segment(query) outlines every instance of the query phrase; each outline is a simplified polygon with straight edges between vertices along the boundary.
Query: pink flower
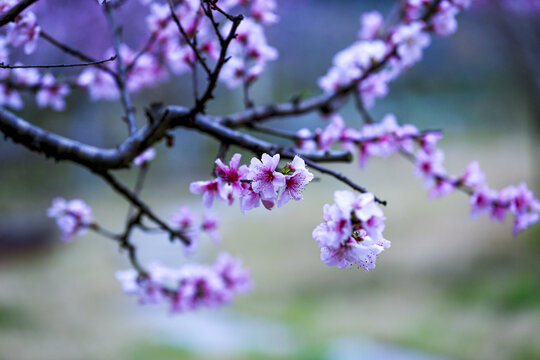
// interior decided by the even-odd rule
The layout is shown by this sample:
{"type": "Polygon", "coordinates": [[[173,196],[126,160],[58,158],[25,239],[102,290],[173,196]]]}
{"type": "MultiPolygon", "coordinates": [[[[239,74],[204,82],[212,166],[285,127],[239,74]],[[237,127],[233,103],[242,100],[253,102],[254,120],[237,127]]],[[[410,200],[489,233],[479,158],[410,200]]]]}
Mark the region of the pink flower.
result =
{"type": "Polygon", "coordinates": [[[506,220],[506,213],[509,209],[510,202],[513,194],[513,187],[508,187],[501,190],[493,201],[490,209],[491,211],[491,217],[492,221],[498,221],[502,223],[506,220]]]}
{"type": "Polygon", "coordinates": [[[431,43],[429,35],[424,32],[425,24],[419,20],[408,25],[400,25],[395,29],[391,37],[392,43],[397,46],[397,51],[401,64],[405,67],[409,67],[420,60],[422,57],[423,49],[431,43]]]}
{"type": "Polygon", "coordinates": [[[471,188],[476,188],[484,184],[485,178],[485,174],[481,170],[477,161],[473,161],[466,168],[464,173],[459,180],[461,182],[465,185],[471,188]]]}
{"type": "Polygon", "coordinates": [[[163,43],[170,41],[172,41],[173,35],[177,35],[178,30],[174,23],[173,24],[170,8],[168,4],[164,4],[152,3],[149,8],[150,12],[146,18],[146,24],[150,32],[155,35],[158,42],[163,43]]]}
{"type": "Polygon", "coordinates": [[[91,100],[98,100],[102,99],[107,100],[116,100],[119,96],[117,85],[112,75],[102,70],[94,68],[87,68],[78,76],[77,83],[80,87],[88,88],[91,100]]]}
{"type": "Polygon", "coordinates": [[[226,166],[219,157],[215,162],[216,166],[216,172],[218,183],[218,189],[222,198],[227,198],[228,194],[232,192],[233,198],[240,198],[242,191],[242,180],[245,180],[249,170],[247,166],[245,165],[240,166],[241,154],[237,153],[233,155],[228,166],[226,166]]]}
{"type": "Polygon", "coordinates": [[[352,235],[352,226],[350,216],[350,212],[348,213],[335,204],[331,205],[325,204],[323,208],[323,214],[324,222],[318,225],[314,230],[312,234],[313,238],[317,241],[320,247],[338,248],[342,244],[352,235]]]}
{"type": "Polygon", "coordinates": [[[235,258],[227,253],[221,253],[217,259],[213,267],[214,271],[221,277],[225,284],[226,289],[236,294],[243,294],[252,290],[254,286],[250,273],[246,268],[242,267],[242,262],[239,258],[235,258]]]}
{"type": "Polygon", "coordinates": [[[220,80],[224,82],[229,89],[233,89],[241,85],[244,81],[245,77],[247,73],[245,61],[241,59],[236,57],[231,57],[225,64],[220,74],[220,80]]]}
{"type": "Polygon", "coordinates": [[[56,198],[52,202],[52,206],[47,211],[48,216],[56,219],[57,224],[61,231],[62,239],[65,241],[69,241],[73,236],[85,234],[89,225],[93,222],[93,217],[91,208],[83,201],[79,199],[75,199],[68,201],[62,198],[56,198]]]}
{"type": "Polygon", "coordinates": [[[361,29],[359,32],[358,37],[363,40],[368,40],[376,38],[382,28],[384,24],[384,19],[380,12],[376,11],[370,11],[372,12],[367,12],[362,15],[360,20],[361,24],[361,29]]]}
{"type": "MultiPolygon", "coordinates": [[[[220,75],[220,80],[224,81],[229,88],[234,88],[245,82],[252,82],[259,76],[265,67],[267,62],[274,60],[278,57],[278,53],[276,49],[268,45],[264,32],[264,28],[258,23],[250,18],[245,18],[238,27],[235,39],[231,43],[230,48],[230,59],[224,64],[223,69],[220,75]]],[[[232,25],[228,24],[223,29],[223,36],[227,36],[230,30],[232,25]]]]}
{"type": "Polygon", "coordinates": [[[228,296],[222,280],[212,269],[205,266],[195,265],[186,265],[181,269],[181,273],[182,284],[175,297],[172,301],[172,311],[179,312],[194,310],[203,307],[215,307],[228,302],[228,296]]]}
{"type": "Polygon", "coordinates": [[[413,125],[407,124],[400,127],[401,128],[396,129],[395,134],[397,138],[397,143],[400,148],[404,151],[410,153],[414,152],[414,142],[413,138],[420,134],[419,130],[413,125]]]}
{"type": "Polygon", "coordinates": [[[454,191],[455,189],[454,181],[450,181],[446,179],[442,178],[436,178],[434,184],[429,193],[429,197],[432,198],[442,197],[447,195],[454,191]]]}
{"type": "Polygon", "coordinates": [[[18,16],[14,22],[7,24],[7,28],[8,32],[7,39],[10,44],[17,47],[24,46],[25,54],[29,55],[35,50],[41,29],[39,25],[37,25],[37,19],[34,13],[28,11],[18,16]]]}
{"type": "Polygon", "coordinates": [[[256,158],[252,158],[247,177],[247,179],[252,180],[252,188],[254,192],[260,194],[262,199],[271,201],[275,200],[278,190],[285,186],[285,179],[284,175],[276,171],[281,156],[277,154],[272,157],[265,153],[262,156],[262,161],[256,158]]]}
{"type": "Polygon", "coordinates": [[[0,105],[7,106],[11,107],[15,109],[22,109],[24,104],[20,96],[19,92],[5,83],[0,83],[0,105]]]}
{"type": "MultiPolygon", "coordinates": [[[[195,63],[196,58],[195,54],[192,49],[189,45],[181,45],[176,42],[168,42],[165,47],[165,55],[167,63],[173,72],[178,75],[191,72],[195,63]]],[[[222,70],[225,71],[225,66],[222,70]]]]}
{"type": "Polygon", "coordinates": [[[315,134],[313,134],[310,130],[306,128],[303,128],[297,131],[296,148],[296,149],[304,151],[312,151],[317,149],[317,144],[314,139],[315,139],[315,134]]]}
{"type": "Polygon", "coordinates": [[[423,9],[426,5],[431,3],[431,0],[407,0],[405,4],[405,18],[407,21],[416,20],[421,17],[421,13],[423,9]]]}
{"type": "MultiPolygon", "coordinates": [[[[370,193],[358,194],[348,191],[336,191],[334,194],[334,202],[346,213],[351,213],[356,221],[359,221],[361,228],[367,231],[368,235],[376,241],[383,240],[382,232],[385,226],[384,223],[385,219],[382,209],[376,204],[374,195],[370,193]]],[[[389,247],[390,242],[387,242],[388,246],[383,247],[389,247]]]]}
{"type": "Polygon", "coordinates": [[[513,214],[518,215],[525,214],[529,212],[529,211],[538,212],[540,211],[540,203],[532,191],[528,189],[527,185],[523,182],[514,189],[510,203],[510,210],[513,214]]]}
{"type": "MultiPolygon", "coordinates": [[[[29,86],[34,86],[39,84],[40,79],[40,75],[37,69],[29,68],[18,68],[13,70],[13,74],[15,75],[16,81],[19,84],[29,86]]],[[[16,63],[16,65],[23,65],[20,63],[16,63]]]]}
{"type": "Polygon", "coordinates": [[[40,89],[36,95],[36,100],[39,107],[43,107],[50,106],[57,111],[61,111],[65,108],[65,104],[64,97],[70,93],[70,90],[68,85],[60,83],[57,83],[53,75],[49,73],[41,78],[40,89]]]}
{"type": "Polygon", "coordinates": [[[193,245],[196,241],[198,236],[198,229],[196,225],[196,219],[194,214],[190,210],[187,206],[181,206],[171,217],[171,221],[180,231],[184,236],[190,240],[193,245]]]}
{"type": "Polygon", "coordinates": [[[219,182],[216,180],[211,180],[207,181],[198,181],[190,183],[190,191],[195,194],[203,194],[203,205],[207,208],[212,207],[213,202],[216,195],[219,195],[219,189],[218,191],[219,182]]]}
{"type": "Polygon", "coordinates": [[[442,134],[437,132],[430,132],[428,133],[423,135],[421,139],[420,140],[420,145],[423,151],[429,154],[437,150],[437,144],[440,139],[442,139],[442,134]]]}
{"type": "Polygon", "coordinates": [[[138,281],[139,275],[137,271],[133,269],[129,269],[127,270],[122,270],[116,272],[115,276],[120,283],[121,283],[122,291],[127,294],[136,294],[139,290],[139,286],[138,281]]]}
{"type": "Polygon", "coordinates": [[[259,207],[261,202],[267,210],[271,210],[275,205],[275,200],[270,200],[262,199],[260,193],[253,192],[252,184],[244,183],[242,185],[243,187],[242,196],[240,199],[240,207],[243,214],[248,210],[259,207]]]}
{"type": "Polygon", "coordinates": [[[475,191],[471,196],[470,200],[471,208],[471,215],[473,218],[477,217],[479,213],[486,212],[490,212],[497,195],[497,193],[495,190],[491,189],[485,184],[476,189],[475,191]]]}
{"type": "Polygon", "coordinates": [[[292,198],[297,201],[304,199],[301,193],[306,185],[315,177],[306,169],[304,160],[296,155],[292,162],[285,167],[284,171],[286,172],[285,177],[285,187],[282,192],[277,205],[280,207],[284,205],[292,198]]]}
{"type": "Polygon", "coordinates": [[[375,268],[377,255],[385,249],[368,236],[366,231],[361,230],[356,232],[346,241],[335,248],[325,247],[321,247],[321,260],[328,266],[336,266],[341,269],[350,267],[354,264],[363,269],[367,272],[371,269],[375,268]]]}
{"type": "Polygon", "coordinates": [[[140,304],[156,304],[168,302],[173,312],[183,312],[195,310],[204,307],[216,307],[230,303],[235,296],[246,293],[252,289],[253,285],[249,271],[242,266],[242,262],[226,253],[221,253],[213,266],[194,264],[188,264],[178,269],[170,268],[155,262],[148,265],[147,272],[143,275],[134,270],[117,271],[116,277],[121,284],[123,290],[126,294],[138,296],[140,304]]]}
{"type": "Polygon", "coordinates": [[[415,155],[417,167],[416,170],[416,174],[424,177],[427,185],[431,184],[434,177],[441,176],[445,174],[446,172],[442,164],[444,160],[444,153],[440,150],[433,151],[432,153],[428,153],[421,149],[419,149],[415,155]]]}
{"type": "Polygon", "coordinates": [[[321,150],[330,150],[333,144],[341,138],[342,134],[345,129],[345,124],[342,117],[338,114],[334,114],[330,117],[330,121],[329,123],[320,134],[318,137],[318,148],[321,150]]]}
{"type": "Polygon", "coordinates": [[[244,183],[242,185],[243,189],[241,198],[240,199],[240,207],[243,214],[245,214],[247,210],[251,210],[252,209],[260,206],[260,198],[259,194],[254,192],[251,184],[244,183]]]}
{"type": "Polygon", "coordinates": [[[389,79],[385,71],[381,71],[381,72],[369,75],[367,78],[360,82],[358,86],[358,90],[362,97],[362,100],[366,108],[372,108],[375,104],[375,99],[385,97],[389,91],[388,85],[389,79]]]}
{"type": "Polygon", "coordinates": [[[513,235],[514,237],[518,235],[518,233],[524,230],[538,222],[539,218],[539,216],[538,212],[533,213],[532,212],[528,213],[524,213],[516,215],[513,227],[513,235]]]}
{"type": "Polygon", "coordinates": [[[251,8],[252,16],[258,21],[265,24],[271,24],[275,23],[279,21],[279,16],[275,14],[276,4],[276,0],[253,0],[251,8]]]}
{"type": "Polygon", "coordinates": [[[438,35],[444,36],[448,36],[456,32],[458,26],[457,23],[456,16],[459,12],[459,9],[448,1],[442,1],[439,6],[437,13],[432,20],[432,24],[434,32],[438,35]]]}
{"type": "Polygon", "coordinates": [[[396,132],[400,129],[394,114],[387,114],[381,121],[380,123],[365,125],[362,129],[362,138],[369,139],[374,139],[366,145],[369,149],[368,151],[369,155],[377,155],[385,158],[395,153],[399,148],[399,144],[396,140],[396,132]]]}
{"type": "Polygon", "coordinates": [[[216,215],[208,213],[204,214],[203,219],[201,226],[202,231],[206,232],[214,242],[215,243],[220,243],[221,241],[221,236],[218,231],[219,219],[216,215]]]}
{"type": "Polygon", "coordinates": [[[139,155],[133,159],[133,163],[137,166],[142,167],[144,166],[155,158],[156,154],[156,152],[154,148],[148,148],[145,150],[139,155]]]}

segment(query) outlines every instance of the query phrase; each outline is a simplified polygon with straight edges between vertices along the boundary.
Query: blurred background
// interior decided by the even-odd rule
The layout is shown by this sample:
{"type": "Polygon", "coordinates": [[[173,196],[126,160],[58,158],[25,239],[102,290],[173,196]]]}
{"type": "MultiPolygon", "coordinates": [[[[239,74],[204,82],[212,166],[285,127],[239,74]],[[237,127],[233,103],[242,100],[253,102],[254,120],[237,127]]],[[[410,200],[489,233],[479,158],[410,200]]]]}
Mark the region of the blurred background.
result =
{"type": "MultiPolygon", "coordinates": [[[[205,238],[195,256],[186,258],[180,244],[170,244],[165,237],[134,236],[143,262],[158,259],[171,266],[196,261],[211,263],[220,250],[242,256],[254,277],[257,289],[228,308],[171,316],[166,308],[138,306],[137,300],[123,294],[113,272],[130,266],[113,241],[90,234],[61,244],[53,221],[45,216],[53,197],[82,198],[93,208],[96,221],[113,230],[120,230],[128,205],[99,179],[70,163],[55,163],[8,141],[0,141],[0,359],[136,359],[540,359],[540,226],[533,227],[513,240],[510,223],[493,225],[486,217],[471,221],[467,196],[459,193],[432,202],[409,163],[400,157],[371,160],[363,171],[352,165],[334,167],[388,201],[385,235],[393,245],[379,257],[376,269],[369,273],[325,267],[319,259],[319,250],[311,236],[312,229],[322,221],[322,205],[333,202],[333,192],[345,186],[325,176],[308,187],[302,202],[291,203],[278,211],[254,210],[243,216],[238,208],[215,204],[213,211],[222,217],[221,231],[224,241],[218,247],[205,238]]],[[[471,160],[479,160],[490,184],[496,189],[525,180],[536,194],[540,193],[538,160],[540,127],[539,61],[529,44],[539,44],[538,15],[502,13],[490,8],[477,8],[459,16],[459,32],[448,39],[434,38],[422,62],[392,85],[390,96],[378,102],[372,112],[377,119],[392,111],[402,123],[412,123],[421,128],[444,128],[445,136],[440,145],[445,152],[448,172],[458,175],[471,160]]],[[[374,9],[390,14],[393,1],[351,1],[278,0],[281,22],[267,29],[268,42],[280,50],[280,57],[252,88],[256,105],[286,100],[299,93],[317,94],[316,79],[327,71],[333,54],[355,41],[361,12],[374,9]]],[[[159,145],[142,197],[165,219],[183,203],[199,214],[204,213],[199,196],[188,193],[189,182],[209,178],[218,145],[213,140],[185,130],[174,132],[176,140],[173,150],[159,145]]],[[[86,93],[75,91],[69,98],[65,113],[36,109],[31,98],[21,115],[42,127],[100,146],[116,146],[126,134],[119,103],[89,102],[86,93]]],[[[68,43],[78,44],[98,58],[110,44],[109,33],[97,6],[57,0],[41,0],[39,12],[50,12],[42,28],[68,43]]],[[[135,96],[142,125],[142,107],[153,101],[191,105],[190,79],[185,76],[135,96]]],[[[136,1],[127,2],[122,20],[129,45],[137,49],[142,40],[129,34],[145,21],[136,1]]],[[[241,91],[229,92],[221,85],[209,113],[224,114],[242,109],[241,91]]],[[[300,118],[272,121],[273,126],[291,130],[322,125],[316,113],[300,118]]],[[[73,61],[41,42],[38,61],[73,61]]],[[[362,122],[351,104],[341,112],[351,126],[362,122]]],[[[117,173],[127,184],[134,184],[136,171],[117,173]]],[[[32,64],[33,57],[20,58],[32,64]]]]}

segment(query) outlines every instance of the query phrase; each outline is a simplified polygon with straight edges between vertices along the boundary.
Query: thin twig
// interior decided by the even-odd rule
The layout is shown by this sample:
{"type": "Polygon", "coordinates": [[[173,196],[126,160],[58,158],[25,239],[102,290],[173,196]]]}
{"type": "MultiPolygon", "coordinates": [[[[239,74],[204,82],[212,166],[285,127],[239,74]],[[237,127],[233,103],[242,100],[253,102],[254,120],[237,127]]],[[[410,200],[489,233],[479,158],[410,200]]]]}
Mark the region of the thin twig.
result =
{"type": "Polygon", "coordinates": [[[32,68],[60,68],[79,67],[83,67],[102,64],[108,62],[113,61],[118,57],[115,55],[107,59],[98,61],[82,63],[70,64],[63,64],[41,65],[10,65],[0,62],[0,68],[9,69],[32,68]]]}
{"type": "Polygon", "coordinates": [[[148,39],[144,46],[143,47],[135,57],[131,63],[126,66],[126,73],[129,74],[129,73],[133,68],[135,66],[137,62],[140,58],[142,56],[151,49],[155,42],[157,38],[157,32],[154,32],[148,39]]]}
{"type": "Polygon", "coordinates": [[[117,67],[118,76],[115,78],[117,86],[121,95],[121,101],[125,111],[125,119],[124,119],[128,126],[128,129],[130,136],[136,132],[135,109],[132,103],[126,84],[126,68],[122,58],[120,50],[121,42],[120,38],[121,36],[121,28],[117,26],[115,15],[113,10],[108,3],[105,3],[104,9],[108,19],[113,37],[114,47],[115,53],[118,58],[117,67]]]}
{"type": "Polygon", "coordinates": [[[196,46],[196,41],[195,43],[190,40],[188,35],[181,24],[179,19],[174,10],[174,6],[172,0],[168,0],[169,5],[172,17],[178,28],[185,40],[191,48],[195,55],[198,61],[201,65],[209,77],[211,76],[211,71],[207,64],[205,60],[200,54],[196,46]]]}
{"type": "MultiPolygon", "coordinates": [[[[325,167],[320,165],[306,157],[302,157],[309,166],[322,173],[327,174],[346,184],[355,190],[363,193],[367,193],[368,191],[367,189],[355,183],[351,180],[341,173],[331,169],[325,167]]],[[[388,203],[384,200],[382,200],[375,196],[375,201],[385,207],[388,203]]]]}
{"type": "Polygon", "coordinates": [[[191,111],[192,115],[199,113],[204,112],[206,103],[213,98],[213,92],[217,84],[218,79],[220,73],[223,66],[228,60],[227,54],[228,48],[232,40],[235,38],[237,29],[243,19],[242,15],[237,16],[232,18],[233,23],[229,33],[222,44],[220,54],[216,64],[208,79],[208,84],[206,89],[204,93],[195,106],[191,111]]]}
{"type": "MultiPolygon", "coordinates": [[[[133,191],[134,195],[139,196],[141,194],[146,176],[148,172],[150,164],[147,161],[140,166],[135,186],[133,191]]],[[[130,203],[127,214],[127,217],[126,222],[129,222],[133,214],[133,210],[134,210],[133,204],[130,203]]]]}
{"type": "Polygon", "coordinates": [[[254,103],[250,95],[249,91],[251,83],[249,80],[250,79],[245,78],[243,82],[243,89],[244,101],[244,105],[246,109],[249,109],[254,107],[254,103]]]}
{"type": "Polygon", "coordinates": [[[358,111],[366,124],[371,124],[375,122],[367,110],[364,104],[364,102],[358,90],[356,90],[355,93],[355,103],[358,111]]]}
{"type": "Polygon", "coordinates": [[[148,205],[143,202],[132,192],[122,184],[113,176],[108,172],[96,172],[96,174],[102,177],[112,188],[135,206],[141,213],[145,215],[162,229],[168,233],[171,240],[178,238],[186,245],[190,245],[191,241],[180,232],[173,229],[155,215],[148,205]]]}
{"type": "MultiPolygon", "coordinates": [[[[80,51],[69,46],[59,41],[47,33],[42,30],[40,33],[40,37],[47,41],[54,46],[58,48],[64,52],[80,59],[87,62],[97,62],[97,60],[85,54],[80,51]]],[[[118,77],[116,73],[107,67],[102,64],[97,64],[95,66],[111,75],[115,78],[118,77]]]]}

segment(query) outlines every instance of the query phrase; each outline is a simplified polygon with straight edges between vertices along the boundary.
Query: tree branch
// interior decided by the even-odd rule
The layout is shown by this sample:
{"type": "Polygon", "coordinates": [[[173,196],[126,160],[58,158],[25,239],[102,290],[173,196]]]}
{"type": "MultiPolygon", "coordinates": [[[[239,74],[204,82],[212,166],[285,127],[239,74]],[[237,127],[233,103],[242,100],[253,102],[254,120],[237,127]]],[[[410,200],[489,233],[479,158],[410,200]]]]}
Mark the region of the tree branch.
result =
{"type": "Polygon", "coordinates": [[[104,7],[112,32],[115,52],[118,58],[117,65],[117,70],[118,74],[115,78],[121,97],[122,104],[126,115],[124,119],[128,126],[128,129],[130,136],[136,132],[135,109],[132,103],[126,84],[126,68],[121,55],[120,49],[121,41],[120,43],[121,29],[117,25],[114,11],[107,2],[104,7]]]}
{"type": "MultiPolygon", "coordinates": [[[[40,37],[47,41],[51,44],[64,52],[80,59],[86,62],[97,62],[97,60],[59,41],[47,33],[42,30],[40,32],[40,37]]],[[[118,75],[113,71],[107,67],[101,64],[98,64],[97,67],[113,76],[116,79],[118,75]]]]}
{"type": "Polygon", "coordinates": [[[174,10],[174,6],[172,0],[168,0],[169,5],[172,17],[180,32],[194,53],[198,61],[201,65],[209,77],[211,76],[211,71],[206,62],[204,58],[200,55],[195,43],[190,40],[188,35],[181,24],[179,19],[174,10]]]}
{"type": "MultiPolygon", "coordinates": [[[[355,190],[363,193],[367,193],[368,191],[367,189],[355,183],[351,180],[341,173],[331,169],[325,167],[320,165],[306,157],[302,157],[306,163],[311,167],[322,173],[327,174],[346,184],[355,190]]],[[[385,207],[388,203],[384,200],[382,200],[375,196],[375,201],[385,207]]]]}
{"type": "Polygon", "coordinates": [[[63,64],[41,65],[13,65],[5,64],[0,62],[0,68],[9,69],[32,68],[58,68],[79,67],[83,67],[102,64],[114,60],[118,57],[115,55],[107,59],[98,61],[82,63],[72,64],[63,64]]]}
{"type": "Polygon", "coordinates": [[[34,3],[38,1],[39,0],[22,0],[19,2],[5,13],[4,14],[0,16],[0,27],[5,25],[10,22],[15,20],[17,16],[21,13],[27,8],[34,3]]]}
{"type": "Polygon", "coordinates": [[[133,193],[108,172],[94,172],[99,176],[103,178],[115,191],[121,195],[138,209],[143,214],[155,223],[163,230],[169,233],[170,240],[172,241],[177,238],[182,241],[186,245],[190,245],[191,241],[180,232],[173,229],[153,213],[149,206],[148,206],[139,199],[137,195],[133,193]]]}

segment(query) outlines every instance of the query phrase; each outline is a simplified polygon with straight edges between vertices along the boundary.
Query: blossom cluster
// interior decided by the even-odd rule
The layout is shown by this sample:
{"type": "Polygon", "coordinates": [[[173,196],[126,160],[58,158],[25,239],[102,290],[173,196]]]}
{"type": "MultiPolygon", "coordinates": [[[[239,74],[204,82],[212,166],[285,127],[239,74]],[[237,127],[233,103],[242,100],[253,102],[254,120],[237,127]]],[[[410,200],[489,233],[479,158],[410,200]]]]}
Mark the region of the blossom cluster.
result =
{"type": "MultiPolygon", "coordinates": [[[[118,61],[122,61],[126,71],[125,83],[127,91],[132,93],[161,84],[168,79],[170,74],[180,75],[194,71],[197,65],[197,57],[215,61],[219,58],[222,44],[220,40],[227,37],[232,25],[220,12],[214,10],[212,15],[216,23],[221,23],[217,35],[212,21],[205,13],[201,0],[189,0],[178,2],[173,9],[185,34],[182,34],[173,18],[168,2],[142,0],[141,4],[147,8],[146,27],[152,35],[143,50],[134,50],[125,43],[120,44],[118,59],[97,66],[85,68],[75,79],[57,79],[50,73],[40,74],[36,69],[2,69],[0,73],[0,105],[6,105],[19,110],[24,106],[19,91],[35,92],[37,105],[41,107],[49,106],[58,111],[64,110],[65,106],[64,98],[71,92],[70,86],[87,90],[92,100],[118,100],[120,95],[117,73],[118,61]]],[[[279,18],[275,13],[276,7],[276,0],[228,0],[219,2],[220,9],[224,11],[246,11],[249,15],[244,18],[237,30],[237,34],[232,40],[226,55],[227,60],[224,65],[219,78],[231,89],[243,84],[250,84],[259,77],[265,68],[268,61],[275,60],[279,54],[276,49],[268,45],[264,32],[264,26],[277,22],[279,18]]],[[[26,55],[34,52],[41,29],[37,22],[36,13],[26,9],[15,20],[2,28],[0,34],[0,63],[8,64],[10,52],[8,46],[24,48],[26,55]]],[[[0,0],[0,16],[16,5],[18,0],[0,0]]],[[[103,55],[103,59],[111,58],[116,52],[110,47],[103,55]]],[[[102,5],[106,1],[97,1],[102,5]]]]}
{"type": "Polygon", "coordinates": [[[334,144],[338,144],[345,149],[352,153],[357,152],[360,166],[363,167],[371,156],[380,156],[386,158],[401,150],[412,152],[414,148],[414,143],[418,142],[429,148],[440,134],[431,132],[423,134],[413,125],[408,124],[400,126],[393,114],[387,114],[380,123],[366,124],[360,129],[349,128],[340,114],[332,114],[329,118],[328,125],[323,129],[318,128],[313,132],[308,129],[300,129],[297,133],[297,148],[305,151],[318,150],[330,150],[334,144]]]}
{"type": "MultiPolygon", "coordinates": [[[[0,69],[0,105],[20,110],[24,104],[20,92],[25,91],[35,93],[36,102],[40,108],[49,106],[58,111],[63,110],[65,106],[64,97],[70,93],[69,85],[58,82],[52,73],[41,74],[35,69],[21,68],[14,69],[0,69]]],[[[10,64],[10,47],[16,48],[23,47],[24,53],[28,55],[34,53],[41,30],[37,22],[37,17],[34,12],[27,9],[22,12],[11,22],[0,28],[0,64],[10,64]]],[[[0,15],[4,14],[17,4],[18,0],[0,0],[0,15]]],[[[16,61],[15,66],[22,65],[16,61]]]]}
{"type": "Polygon", "coordinates": [[[168,303],[172,312],[184,312],[206,307],[211,308],[231,303],[235,296],[247,293],[253,288],[253,284],[250,273],[242,264],[241,260],[223,252],[212,266],[193,264],[186,265],[178,269],[170,268],[158,263],[150,264],[146,273],[142,274],[133,269],[119,271],[115,274],[122,286],[123,291],[127,294],[138,296],[140,303],[145,304],[153,304],[168,303]]]}
{"type": "Polygon", "coordinates": [[[313,236],[321,249],[321,260],[328,266],[337,266],[342,269],[355,265],[367,272],[375,268],[377,257],[383,250],[389,248],[392,244],[382,236],[385,225],[385,218],[383,212],[375,202],[374,195],[370,193],[356,194],[350,191],[336,191],[334,195],[334,205],[326,204],[323,209],[324,222],[318,225],[313,232],[313,236]]]}
{"type": "Polygon", "coordinates": [[[438,142],[442,137],[442,133],[435,131],[422,133],[412,124],[399,125],[394,114],[386,114],[379,123],[366,124],[360,129],[348,128],[340,114],[329,115],[329,124],[323,129],[317,129],[313,132],[308,129],[300,129],[297,134],[297,148],[305,151],[320,150],[328,150],[335,144],[339,144],[343,148],[353,153],[358,152],[359,166],[363,168],[371,155],[386,158],[398,152],[402,152],[413,159],[415,163],[415,174],[422,178],[431,198],[444,196],[460,188],[469,193],[473,217],[480,213],[490,213],[492,219],[504,222],[506,213],[510,212],[514,217],[514,235],[538,221],[540,210],[540,203],[524,182],[517,186],[509,186],[498,192],[490,188],[485,181],[485,175],[480,169],[478,162],[473,162],[468,165],[462,175],[458,177],[448,175],[444,165],[444,152],[436,146],[438,142]]]}
{"type": "Polygon", "coordinates": [[[504,222],[508,212],[514,216],[513,231],[514,236],[537,222],[540,217],[540,202],[523,181],[518,186],[510,185],[499,191],[493,189],[485,182],[485,175],[476,161],[472,162],[467,166],[462,175],[458,177],[447,175],[443,165],[444,153],[433,144],[419,148],[414,155],[416,163],[416,174],[423,177],[425,185],[430,188],[429,197],[442,197],[460,188],[470,194],[471,214],[473,218],[482,213],[489,214],[492,220],[504,222]]]}
{"type": "Polygon", "coordinates": [[[54,198],[51,206],[47,211],[48,216],[56,219],[56,222],[61,232],[61,236],[64,241],[69,241],[74,235],[83,235],[86,233],[88,226],[93,223],[93,216],[91,208],[82,200],[78,199],[67,201],[63,198],[54,198]]]}
{"type": "MultiPolygon", "coordinates": [[[[125,44],[121,45],[121,57],[127,69],[127,87],[130,92],[136,92],[144,88],[154,86],[167,79],[168,70],[174,74],[180,75],[194,71],[197,60],[195,49],[200,57],[217,61],[220,55],[220,38],[226,38],[231,30],[232,24],[226,20],[219,30],[219,35],[215,33],[215,29],[211,19],[206,16],[201,0],[188,0],[177,3],[174,12],[184,32],[180,32],[167,2],[149,1],[140,1],[149,8],[146,20],[146,26],[153,39],[147,51],[138,55],[125,44]]],[[[227,55],[228,59],[224,65],[219,79],[230,88],[234,88],[243,83],[251,83],[259,77],[268,62],[277,58],[277,50],[268,45],[264,33],[264,25],[275,23],[279,19],[275,13],[276,4],[274,0],[228,0],[219,2],[220,9],[229,12],[238,7],[247,8],[249,16],[245,17],[238,28],[236,36],[230,44],[227,55]]],[[[80,75],[77,85],[88,88],[92,100],[104,99],[109,100],[117,99],[119,95],[114,79],[108,72],[94,68],[88,68],[80,75]]],[[[214,12],[213,16],[217,22],[226,19],[218,12],[214,12]]],[[[106,65],[113,70],[115,63],[106,65]]],[[[111,49],[104,56],[112,55],[111,49]]]]}
{"type": "Polygon", "coordinates": [[[385,31],[384,26],[384,20],[381,14],[376,11],[366,13],[361,16],[361,28],[358,35],[359,39],[350,46],[336,54],[332,60],[333,65],[325,75],[319,79],[319,86],[327,93],[333,93],[343,88],[354,87],[367,108],[372,107],[376,99],[386,96],[388,92],[388,84],[392,81],[401,73],[422,59],[423,49],[430,45],[430,32],[444,36],[454,33],[457,28],[456,16],[461,9],[470,5],[470,0],[442,0],[433,8],[437,4],[432,0],[406,0],[405,5],[405,15],[401,22],[385,31]],[[430,15],[427,20],[423,18],[426,13],[430,15]]]}
{"type": "MultiPolygon", "coordinates": [[[[37,22],[37,18],[35,13],[29,10],[25,10],[18,15],[15,19],[4,27],[2,27],[2,33],[0,36],[0,43],[6,44],[7,43],[15,47],[23,47],[26,54],[30,54],[34,52],[41,29],[37,22]]],[[[0,16],[6,13],[13,7],[18,4],[19,0],[0,0],[0,16]]],[[[0,57],[0,61],[3,62],[8,59],[0,57]]]]}
{"type": "Polygon", "coordinates": [[[280,160],[280,154],[271,156],[266,153],[262,155],[262,159],[252,158],[250,166],[240,165],[241,155],[237,153],[233,155],[227,167],[219,157],[215,162],[215,172],[216,176],[213,180],[192,182],[190,186],[190,191],[195,194],[202,194],[204,207],[210,208],[216,197],[230,205],[237,199],[240,203],[240,207],[242,212],[258,207],[262,203],[264,207],[270,210],[276,205],[280,207],[286,204],[291,198],[298,201],[303,199],[302,192],[304,188],[313,178],[313,174],[307,170],[303,159],[297,156],[278,172],[277,168],[280,160]]]}
{"type": "Polygon", "coordinates": [[[206,232],[211,239],[216,243],[221,243],[221,236],[218,231],[219,219],[215,214],[209,213],[204,214],[201,221],[197,221],[196,217],[187,206],[181,206],[176,212],[171,215],[170,220],[176,229],[178,229],[181,234],[187,238],[190,242],[189,250],[193,251],[196,246],[198,238],[201,232],[206,232]]]}

